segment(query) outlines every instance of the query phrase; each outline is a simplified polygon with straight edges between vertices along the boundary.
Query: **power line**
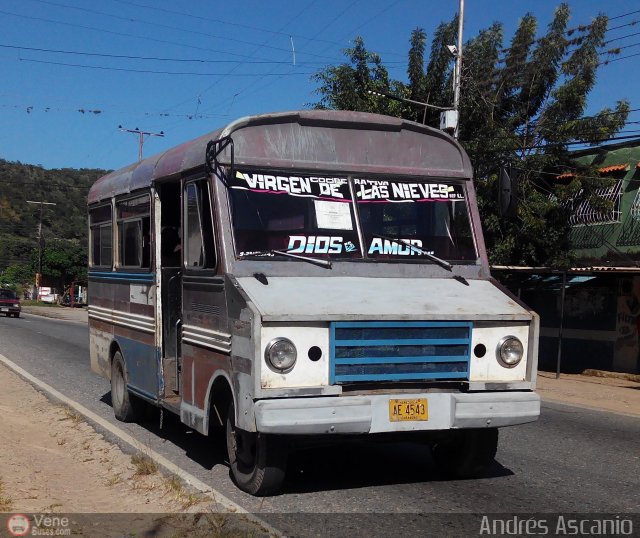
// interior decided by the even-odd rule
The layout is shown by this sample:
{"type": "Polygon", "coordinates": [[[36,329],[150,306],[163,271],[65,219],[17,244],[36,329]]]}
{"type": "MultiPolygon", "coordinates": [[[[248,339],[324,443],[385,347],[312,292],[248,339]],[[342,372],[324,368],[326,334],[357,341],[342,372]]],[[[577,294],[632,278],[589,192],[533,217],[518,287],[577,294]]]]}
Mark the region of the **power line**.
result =
{"type": "MultiPolygon", "coordinates": [[[[225,76],[230,75],[227,73],[211,73],[180,71],[166,71],[143,69],[125,68],[101,66],[95,66],[84,64],[80,64],[31,59],[25,58],[20,58],[20,62],[27,62],[43,64],[99,70],[114,71],[148,74],[176,75],[183,76],[225,76]]],[[[233,73],[232,76],[244,77],[267,76],[308,76],[313,74],[313,72],[290,72],[286,73],[233,73]]]]}
{"type": "MultiPolygon", "coordinates": [[[[344,15],[349,10],[360,0],[353,0],[339,13],[335,17],[325,24],[323,30],[316,33],[313,37],[317,37],[321,32],[325,30],[344,15]]],[[[351,34],[353,33],[363,26],[367,24],[373,19],[381,16],[385,12],[399,3],[399,0],[386,6],[383,9],[349,32],[351,34]]],[[[252,87],[245,87],[235,94],[233,98],[234,99],[245,92],[252,87]]],[[[250,91],[247,96],[258,91],[254,86],[253,92],[250,91]]],[[[330,46],[324,48],[321,52],[325,52],[330,46]]],[[[267,85],[272,83],[270,81],[267,85]]],[[[262,89],[266,86],[265,84],[262,89]]]]}
{"type": "Polygon", "coordinates": [[[227,118],[227,115],[219,114],[208,114],[202,113],[196,114],[159,112],[157,111],[142,111],[138,110],[132,111],[105,108],[101,107],[92,109],[81,106],[67,108],[41,105],[39,107],[29,104],[18,105],[0,104],[0,108],[10,108],[20,110],[28,114],[39,112],[49,113],[50,112],[73,112],[91,116],[98,116],[109,113],[114,114],[114,113],[131,115],[136,116],[143,116],[174,117],[178,117],[191,120],[196,119],[223,118],[227,118]]]}
{"type": "MultiPolygon", "coordinates": [[[[225,78],[223,76],[222,78],[214,82],[194,96],[197,103],[196,108],[196,112],[198,112],[202,101],[202,96],[213,88],[225,78]]],[[[296,20],[318,0],[311,0],[311,3],[306,5],[292,17],[282,25],[279,31],[283,30],[290,24],[296,20]]],[[[233,94],[229,106],[230,107],[235,100],[236,96],[243,92],[246,88],[233,94]]],[[[232,73],[240,66],[237,64],[228,71],[227,75],[232,73]]],[[[189,101],[184,101],[171,108],[175,108],[189,101]]],[[[260,49],[258,47],[252,52],[254,53],[260,49]]],[[[258,78],[254,83],[259,81],[262,78],[258,78]]]]}
{"type": "Polygon", "coordinates": [[[624,24],[614,27],[608,28],[607,31],[613,31],[622,28],[632,26],[634,26],[640,23],[640,20],[637,19],[630,22],[631,23],[624,24]]]}
{"type": "MultiPolygon", "coordinates": [[[[640,135],[630,135],[628,136],[623,136],[607,138],[603,138],[580,141],[572,142],[551,143],[519,147],[506,148],[492,151],[492,153],[496,153],[504,151],[522,151],[534,149],[544,149],[556,147],[560,147],[574,145],[582,145],[589,146],[587,145],[619,140],[634,139],[638,139],[640,142],[640,135]]],[[[464,142],[469,142],[469,140],[465,140],[464,142]]]]}
{"type": "Polygon", "coordinates": [[[640,32],[636,32],[622,36],[616,37],[603,42],[603,46],[605,46],[610,43],[616,41],[635,36],[640,35],[640,32]]]}
{"type": "Polygon", "coordinates": [[[640,9],[638,10],[636,10],[619,15],[612,17],[607,18],[610,20],[614,20],[628,16],[638,13],[640,13],[640,9]]]}
{"type": "Polygon", "coordinates": [[[334,45],[342,46],[343,44],[333,41],[315,38],[310,38],[307,36],[270,29],[232,22],[214,18],[200,16],[174,10],[132,2],[121,0],[112,0],[114,1],[123,4],[170,14],[174,15],[178,15],[198,20],[232,26],[246,29],[268,33],[274,35],[280,35],[286,37],[291,37],[305,39],[309,41],[316,41],[328,43],[334,45]]]}
{"type": "MultiPolygon", "coordinates": [[[[238,63],[238,60],[214,60],[198,58],[175,58],[159,57],[101,53],[81,51],[41,48],[14,45],[0,44],[0,48],[38,52],[72,55],[100,57],[107,58],[136,60],[170,62],[192,63],[215,64],[238,63]]],[[[255,65],[274,64],[291,65],[291,61],[261,60],[245,60],[239,63],[255,65]]],[[[326,64],[318,62],[297,62],[298,65],[303,65],[320,66],[326,64]]],[[[394,63],[402,63],[400,62],[391,62],[394,63]]]]}
{"type": "Polygon", "coordinates": [[[203,47],[167,40],[143,36],[138,36],[130,33],[114,31],[92,26],[77,24],[63,21],[59,21],[42,17],[30,16],[15,13],[2,10],[0,10],[0,14],[44,22],[58,24],[71,27],[78,28],[125,37],[139,39],[159,43],[166,44],[219,54],[225,54],[231,56],[247,59],[267,59],[247,55],[203,47]]]}
{"type": "Polygon", "coordinates": [[[636,57],[640,55],[640,53],[637,53],[620,57],[618,57],[610,60],[606,60],[604,61],[599,63],[598,65],[603,65],[605,66],[613,62],[614,62],[630,58],[636,57]]]}
{"type": "MultiPolygon", "coordinates": [[[[206,37],[255,46],[258,45],[257,43],[227,36],[222,36],[205,32],[199,31],[193,28],[185,28],[128,17],[125,17],[87,8],[78,7],[51,1],[52,0],[30,0],[36,2],[91,13],[128,22],[133,22],[175,31],[185,32],[191,35],[201,35],[206,37]]],[[[260,48],[270,49],[290,53],[290,49],[276,46],[265,43],[259,46],[260,48]]],[[[328,58],[307,52],[303,52],[303,54],[325,58],[328,58]]]]}

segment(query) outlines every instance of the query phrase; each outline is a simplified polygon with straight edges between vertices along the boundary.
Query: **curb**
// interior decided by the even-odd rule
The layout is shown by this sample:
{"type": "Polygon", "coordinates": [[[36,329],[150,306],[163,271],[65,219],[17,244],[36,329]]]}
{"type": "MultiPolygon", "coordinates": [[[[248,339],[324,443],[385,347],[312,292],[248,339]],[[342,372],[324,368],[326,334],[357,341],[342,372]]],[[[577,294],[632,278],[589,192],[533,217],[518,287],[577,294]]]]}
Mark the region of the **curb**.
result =
{"type": "Polygon", "coordinates": [[[603,413],[608,413],[631,418],[639,419],[640,415],[616,410],[605,409],[600,407],[577,403],[565,400],[551,397],[541,394],[541,404],[548,403],[561,405],[573,408],[577,410],[585,410],[603,413]]]}
{"type": "Polygon", "coordinates": [[[87,408],[71,399],[49,385],[40,380],[0,353],[0,362],[28,382],[44,392],[50,397],[72,408],[90,422],[117,437],[137,451],[141,451],[170,473],[176,475],[186,483],[211,498],[216,504],[225,508],[228,512],[242,514],[250,521],[258,525],[274,536],[280,537],[284,535],[265,521],[248,511],[207,484],[178,466],[160,454],[149,448],[142,446],[141,442],[87,408]]]}

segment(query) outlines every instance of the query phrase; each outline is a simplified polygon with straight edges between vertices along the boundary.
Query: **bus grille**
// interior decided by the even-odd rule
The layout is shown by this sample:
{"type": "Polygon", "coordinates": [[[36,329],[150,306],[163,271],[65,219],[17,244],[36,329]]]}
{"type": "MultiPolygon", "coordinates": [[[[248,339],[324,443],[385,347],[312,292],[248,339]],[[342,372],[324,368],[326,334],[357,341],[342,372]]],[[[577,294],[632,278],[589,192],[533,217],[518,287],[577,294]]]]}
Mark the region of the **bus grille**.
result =
{"type": "Polygon", "coordinates": [[[468,379],[472,325],[468,322],[333,322],[330,327],[330,384],[338,384],[356,382],[442,380],[468,379]]]}

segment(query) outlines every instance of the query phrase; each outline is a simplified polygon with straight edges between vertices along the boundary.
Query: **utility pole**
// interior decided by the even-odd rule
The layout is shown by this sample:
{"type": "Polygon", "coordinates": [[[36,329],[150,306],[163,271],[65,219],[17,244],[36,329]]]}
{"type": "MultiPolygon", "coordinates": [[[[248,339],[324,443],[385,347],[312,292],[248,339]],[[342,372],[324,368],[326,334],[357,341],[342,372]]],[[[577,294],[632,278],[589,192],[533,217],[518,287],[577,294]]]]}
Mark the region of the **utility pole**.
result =
{"type": "Polygon", "coordinates": [[[464,10],[464,0],[459,0],[458,32],[457,33],[457,44],[455,58],[454,83],[454,102],[453,106],[456,117],[456,124],[453,136],[457,139],[459,135],[459,105],[460,97],[461,75],[463,52],[462,54],[463,40],[464,10]]]}
{"type": "Polygon", "coordinates": [[[43,213],[44,205],[58,205],[55,203],[40,201],[33,201],[27,200],[27,203],[32,204],[40,204],[40,214],[38,232],[38,244],[39,248],[38,261],[38,270],[36,274],[35,284],[36,292],[36,301],[39,295],[41,280],[42,252],[42,225],[43,213]]]}
{"type": "Polygon", "coordinates": [[[143,147],[145,136],[151,136],[164,137],[165,135],[163,131],[161,131],[158,133],[142,131],[137,127],[134,129],[130,129],[124,128],[119,124],[119,130],[121,131],[130,133],[138,135],[139,139],[139,161],[142,161],[143,153],[143,147]]]}

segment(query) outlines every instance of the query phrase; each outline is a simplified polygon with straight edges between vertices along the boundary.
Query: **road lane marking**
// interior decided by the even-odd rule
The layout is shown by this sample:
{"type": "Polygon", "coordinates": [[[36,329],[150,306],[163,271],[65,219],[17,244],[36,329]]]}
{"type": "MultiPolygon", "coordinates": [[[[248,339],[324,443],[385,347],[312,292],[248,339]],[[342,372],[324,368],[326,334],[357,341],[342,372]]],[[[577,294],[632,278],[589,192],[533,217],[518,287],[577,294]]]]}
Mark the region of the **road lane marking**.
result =
{"type": "Polygon", "coordinates": [[[196,477],[181,468],[160,454],[145,446],[134,437],[82,405],[69,398],[60,392],[31,374],[0,353],[0,362],[22,377],[54,398],[67,405],[88,419],[122,440],[136,450],[141,450],[157,463],[173,474],[179,476],[182,480],[202,493],[212,498],[216,504],[221,506],[230,512],[242,514],[249,520],[263,527],[266,531],[275,536],[283,536],[282,532],[276,529],[256,515],[251,513],[227,497],[196,477]]]}

